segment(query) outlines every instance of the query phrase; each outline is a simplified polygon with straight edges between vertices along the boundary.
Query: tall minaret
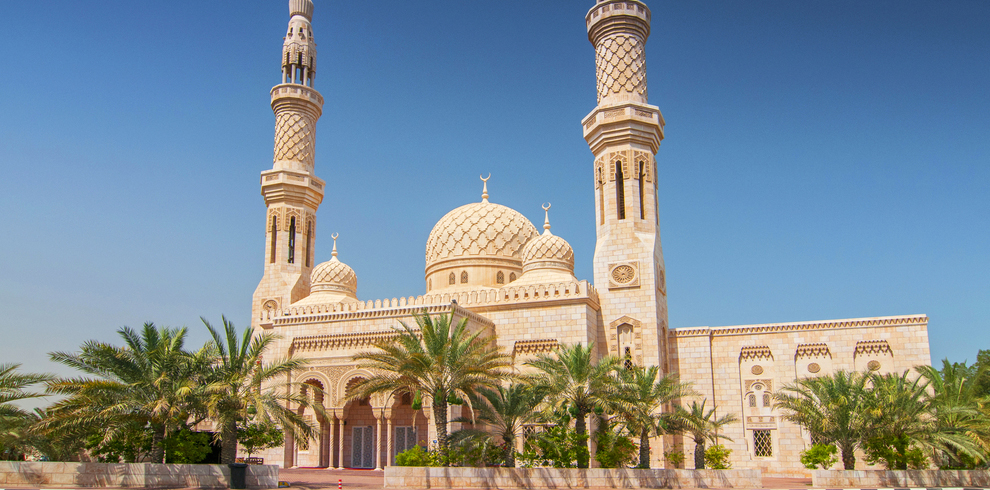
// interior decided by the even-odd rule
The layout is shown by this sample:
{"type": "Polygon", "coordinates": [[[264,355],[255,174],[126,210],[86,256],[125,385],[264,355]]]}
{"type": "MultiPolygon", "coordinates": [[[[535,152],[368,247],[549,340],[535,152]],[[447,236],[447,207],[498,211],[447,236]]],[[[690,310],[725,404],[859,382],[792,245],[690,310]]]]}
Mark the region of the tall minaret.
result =
{"type": "Polygon", "coordinates": [[[650,32],[651,12],[645,4],[636,0],[599,0],[586,16],[588,36],[596,51],[598,106],[582,121],[584,136],[594,155],[594,179],[597,239],[594,260],[594,276],[602,307],[602,323],[609,352],[637,365],[656,365],[668,373],[666,339],[667,313],[664,265],[659,234],[657,206],[657,171],[654,157],[663,138],[664,120],[658,108],[647,103],[647,83],[644,48],[650,32]]]}
{"type": "Polygon", "coordinates": [[[317,56],[311,23],[314,7],[311,0],[289,0],[290,18],[281,56],[282,82],[271,89],[271,105],[276,117],[273,169],[261,173],[261,190],[267,206],[264,275],[253,296],[252,326],[265,324],[270,314],[308,295],[310,291],[310,276],[314,260],[316,212],[323,198],[325,182],[314,175],[314,155],[316,123],[322,113],[323,97],[313,88],[317,56]]]}

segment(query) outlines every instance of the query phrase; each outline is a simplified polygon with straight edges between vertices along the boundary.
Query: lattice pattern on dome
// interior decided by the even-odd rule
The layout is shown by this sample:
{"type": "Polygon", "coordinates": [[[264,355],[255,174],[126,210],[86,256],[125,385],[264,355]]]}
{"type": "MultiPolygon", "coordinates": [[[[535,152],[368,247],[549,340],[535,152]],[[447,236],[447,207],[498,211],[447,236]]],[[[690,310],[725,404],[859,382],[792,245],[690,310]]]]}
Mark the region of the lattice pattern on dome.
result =
{"type": "Polygon", "coordinates": [[[640,94],[645,101],[647,97],[647,87],[644,44],[642,40],[634,36],[620,34],[604,38],[597,44],[596,51],[598,90],[598,102],[612,93],[618,93],[623,92],[640,94]]]}
{"type": "Polygon", "coordinates": [[[314,130],[315,124],[302,114],[290,112],[278,113],[276,125],[274,161],[286,160],[302,162],[312,167],[314,160],[315,135],[314,130]]]}
{"type": "Polygon", "coordinates": [[[547,233],[545,233],[530,242],[524,249],[523,258],[524,264],[533,261],[542,261],[551,260],[565,262],[573,271],[574,263],[574,256],[572,247],[563,238],[547,233]]]}
{"type": "Polygon", "coordinates": [[[352,292],[356,292],[356,285],[357,281],[356,274],[352,268],[334,258],[330,261],[325,262],[320,264],[313,269],[311,276],[311,284],[314,291],[319,290],[321,286],[335,286],[342,287],[352,292]]]}
{"type": "Polygon", "coordinates": [[[427,267],[440,260],[466,256],[495,256],[519,259],[524,245],[538,233],[533,224],[521,214],[510,208],[498,204],[482,202],[470,204],[456,208],[440,219],[433,229],[428,239],[426,249],[426,261],[427,267]]]}

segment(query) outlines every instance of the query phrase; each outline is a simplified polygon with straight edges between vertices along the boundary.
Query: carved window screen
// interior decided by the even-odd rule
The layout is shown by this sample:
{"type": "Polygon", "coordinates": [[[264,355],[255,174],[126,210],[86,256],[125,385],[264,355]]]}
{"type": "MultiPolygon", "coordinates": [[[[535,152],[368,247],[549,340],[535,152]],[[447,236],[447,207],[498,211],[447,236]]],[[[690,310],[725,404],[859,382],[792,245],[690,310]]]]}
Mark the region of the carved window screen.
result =
{"type": "Polygon", "coordinates": [[[757,457],[773,457],[773,452],[772,434],[771,430],[763,429],[753,430],[754,455],[757,457]]]}

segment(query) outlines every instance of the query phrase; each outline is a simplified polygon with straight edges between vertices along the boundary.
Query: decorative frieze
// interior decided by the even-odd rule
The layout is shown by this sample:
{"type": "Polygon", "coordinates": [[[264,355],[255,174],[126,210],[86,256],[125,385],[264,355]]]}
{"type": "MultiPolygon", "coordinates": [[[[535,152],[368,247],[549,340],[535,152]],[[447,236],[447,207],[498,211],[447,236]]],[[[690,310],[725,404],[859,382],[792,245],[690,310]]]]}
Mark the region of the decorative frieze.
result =
{"type": "Polygon", "coordinates": [[[742,347],[740,353],[740,361],[755,360],[759,360],[764,359],[769,360],[773,360],[773,356],[768,346],[751,346],[749,347],[742,347]]]}

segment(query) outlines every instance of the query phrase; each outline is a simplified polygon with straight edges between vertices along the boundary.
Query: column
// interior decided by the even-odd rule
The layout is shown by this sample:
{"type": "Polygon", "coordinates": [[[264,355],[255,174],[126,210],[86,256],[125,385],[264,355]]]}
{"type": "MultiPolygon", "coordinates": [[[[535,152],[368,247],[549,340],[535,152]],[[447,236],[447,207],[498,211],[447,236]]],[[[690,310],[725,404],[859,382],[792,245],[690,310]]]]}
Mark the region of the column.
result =
{"type": "Polygon", "coordinates": [[[334,455],[335,443],[335,433],[336,419],[335,412],[332,412],[328,419],[329,421],[329,440],[328,444],[329,460],[328,469],[336,469],[337,467],[335,463],[334,455]]]}
{"type": "Polygon", "coordinates": [[[589,468],[598,468],[601,466],[595,458],[597,451],[597,444],[593,435],[598,431],[598,417],[593,414],[588,414],[586,426],[588,429],[588,435],[590,436],[588,440],[589,452],[589,468]]]}
{"type": "Polygon", "coordinates": [[[283,460],[283,468],[290,468],[294,466],[294,454],[295,452],[294,435],[291,431],[286,431],[284,435],[283,460]]]}
{"type": "Polygon", "coordinates": [[[376,465],[376,470],[383,470],[381,458],[382,442],[382,430],[383,414],[380,414],[376,421],[377,428],[376,433],[375,453],[376,465]]]}
{"type": "Polygon", "coordinates": [[[344,444],[346,432],[346,421],[343,417],[343,412],[340,421],[340,435],[338,444],[338,448],[340,468],[342,469],[346,468],[346,465],[344,457],[344,444]]]}
{"type": "Polygon", "coordinates": [[[386,418],[386,430],[385,434],[386,442],[386,448],[385,465],[386,467],[391,466],[391,457],[394,453],[394,442],[391,416],[386,418]]]}

